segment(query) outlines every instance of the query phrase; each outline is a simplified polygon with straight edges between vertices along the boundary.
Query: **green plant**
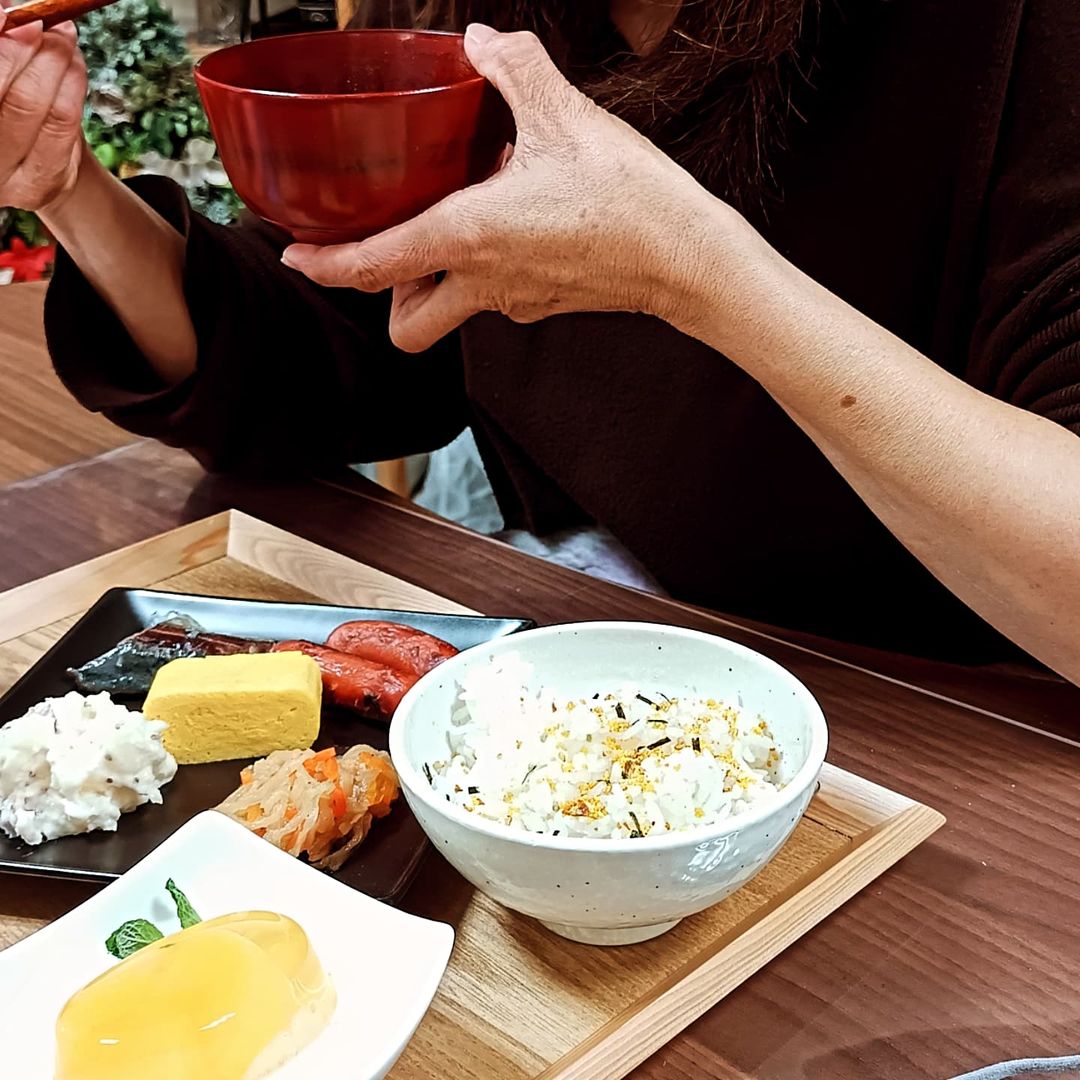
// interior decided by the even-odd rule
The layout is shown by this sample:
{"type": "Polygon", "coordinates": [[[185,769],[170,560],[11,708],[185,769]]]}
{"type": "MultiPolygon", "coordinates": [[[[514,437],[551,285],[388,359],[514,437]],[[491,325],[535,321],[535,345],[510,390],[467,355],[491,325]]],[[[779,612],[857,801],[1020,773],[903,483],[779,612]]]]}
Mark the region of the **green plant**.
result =
{"type": "Polygon", "coordinates": [[[36,247],[48,243],[50,238],[38,218],[30,212],[7,208],[0,208],[0,247],[5,237],[19,237],[30,247],[36,247]]]}
{"type": "Polygon", "coordinates": [[[88,67],[89,92],[84,114],[84,127],[90,147],[105,167],[121,174],[137,171],[170,174],[186,187],[195,207],[219,222],[233,221],[240,205],[215,159],[211,133],[194,82],[191,59],[183,35],[168,12],[155,0],[121,0],[113,5],[88,14],[80,23],[79,39],[88,67]],[[163,167],[166,162],[184,163],[184,169],[163,167]]]}
{"type": "MultiPolygon", "coordinates": [[[[82,121],[88,145],[103,166],[122,177],[142,172],[170,176],[185,188],[194,208],[216,222],[228,225],[238,216],[241,205],[222,171],[192,73],[193,63],[182,34],[170,13],[155,0],[123,0],[87,15],[79,22],[79,42],[88,66],[88,94],[82,121]]],[[[0,250],[16,236],[32,247],[47,243],[49,237],[34,214],[0,208],[0,250]]]]}

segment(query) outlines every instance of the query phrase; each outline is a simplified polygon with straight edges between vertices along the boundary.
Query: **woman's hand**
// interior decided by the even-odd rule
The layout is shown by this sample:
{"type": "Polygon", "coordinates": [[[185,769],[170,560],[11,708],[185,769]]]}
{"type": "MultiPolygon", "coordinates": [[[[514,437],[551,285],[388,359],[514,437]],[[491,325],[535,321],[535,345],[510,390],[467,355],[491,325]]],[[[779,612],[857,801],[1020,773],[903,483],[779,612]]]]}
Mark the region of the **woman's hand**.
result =
{"type": "Polygon", "coordinates": [[[464,43],[471,62],[502,94],[513,111],[518,133],[512,156],[500,172],[485,183],[457,192],[415,219],[362,243],[320,248],[297,244],[286,251],[283,261],[320,284],[373,292],[395,287],[390,330],[395,344],[408,351],[422,351],[480,311],[497,310],[522,323],[570,311],[642,311],[672,320],[683,293],[677,276],[694,260],[687,252],[702,217],[715,214],[716,201],[685,172],[629,126],[595,105],[562,77],[535,36],[527,33],[499,34],[485,26],[472,26],[464,43]],[[433,274],[447,275],[437,284],[433,274]]]}
{"type": "Polygon", "coordinates": [[[0,8],[0,205],[35,211],[52,209],[72,191],[78,174],[83,146],[81,119],[87,83],[85,65],[76,46],[76,30],[71,23],[44,32],[40,22],[4,32],[5,14],[0,8]]]}
{"type": "Polygon", "coordinates": [[[45,32],[40,22],[5,31],[4,2],[0,0],[0,205],[34,211],[115,313],[162,380],[173,386],[194,374],[196,351],[195,335],[181,284],[185,243],[178,232],[105,170],[84,147],[82,119],[87,80],[85,64],[77,46],[76,30],[71,22],[45,32]]]}

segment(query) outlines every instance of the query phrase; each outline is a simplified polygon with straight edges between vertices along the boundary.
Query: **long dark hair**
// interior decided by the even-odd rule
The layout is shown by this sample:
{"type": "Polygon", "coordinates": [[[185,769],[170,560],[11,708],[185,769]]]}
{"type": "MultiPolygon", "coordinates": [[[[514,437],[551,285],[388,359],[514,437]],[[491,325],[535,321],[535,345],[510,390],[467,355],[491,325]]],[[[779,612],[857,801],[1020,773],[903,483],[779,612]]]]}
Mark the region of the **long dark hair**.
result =
{"type": "Polygon", "coordinates": [[[809,59],[803,55],[805,20],[816,8],[816,0],[683,0],[664,39],[644,57],[631,54],[610,23],[608,0],[362,0],[352,25],[404,25],[461,30],[470,21],[481,21],[501,30],[527,29],[536,32],[567,76],[598,102],[646,134],[717,193],[741,206],[759,200],[771,189],[770,153],[782,142],[793,83],[802,77],[809,59]]]}

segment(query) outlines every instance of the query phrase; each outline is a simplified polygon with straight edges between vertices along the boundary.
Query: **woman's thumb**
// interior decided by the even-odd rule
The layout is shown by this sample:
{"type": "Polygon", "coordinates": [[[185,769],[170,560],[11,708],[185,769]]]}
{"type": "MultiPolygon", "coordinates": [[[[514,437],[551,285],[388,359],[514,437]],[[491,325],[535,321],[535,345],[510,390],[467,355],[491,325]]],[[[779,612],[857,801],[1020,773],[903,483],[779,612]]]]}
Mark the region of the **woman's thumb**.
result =
{"type": "Polygon", "coordinates": [[[471,63],[501,94],[513,112],[519,129],[547,116],[556,117],[562,113],[571,99],[577,94],[556,67],[537,37],[530,32],[500,33],[485,25],[473,23],[465,33],[465,51],[471,63]]]}

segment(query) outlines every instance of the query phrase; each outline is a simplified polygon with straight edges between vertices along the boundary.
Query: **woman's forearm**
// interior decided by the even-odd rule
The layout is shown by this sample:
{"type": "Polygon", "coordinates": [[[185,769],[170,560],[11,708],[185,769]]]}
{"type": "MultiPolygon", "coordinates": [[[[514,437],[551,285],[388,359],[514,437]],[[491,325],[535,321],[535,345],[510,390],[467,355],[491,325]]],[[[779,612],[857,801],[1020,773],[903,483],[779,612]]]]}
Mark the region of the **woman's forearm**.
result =
{"type": "Polygon", "coordinates": [[[562,76],[535,37],[472,25],[464,38],[469,60],[504,95],[525,138],[495,178],[450,197],[430,210],[363,243],[320,249],[295,244],[284,253],[287,264],[324,286],[376,291],[396,288],[389,332],[400,348],[419,353],[481,311],[499,311],[521,323],[571,311],[636,311],[658,316],[727,355],[762,384],[806,431],[903,544],[963,600],[1020,645],[1080,685],[1080,439],[1053,423],[985,396],[946,372],[797,271],[739,217],[633,129],[592,104],[562,76]]]}
{"type": "Polygon", "coordinates": [[[116,314],[158,375],[169,385],[175,385],[194,372],[196,360],[196,337],[182,288],[184,245],[182,237],[158,214],[101,167],[92,154],[84,150],[77,180],[69,194],[56,206],[41,212],[44,222],[102,298],[116,314]]]}
{"type": "Polygon", "coordinates": [[[1080,684],[1080,439],[1057,424],[983,394],[947,372],[794,268],[730,211],[717,204],[712,255],[704,232],[692,281],[683,282],[676,324],[726,354],[763,385],[815,442],[892,532],[950,589],[1008,637],[1071,680],[1080,684]]]}

